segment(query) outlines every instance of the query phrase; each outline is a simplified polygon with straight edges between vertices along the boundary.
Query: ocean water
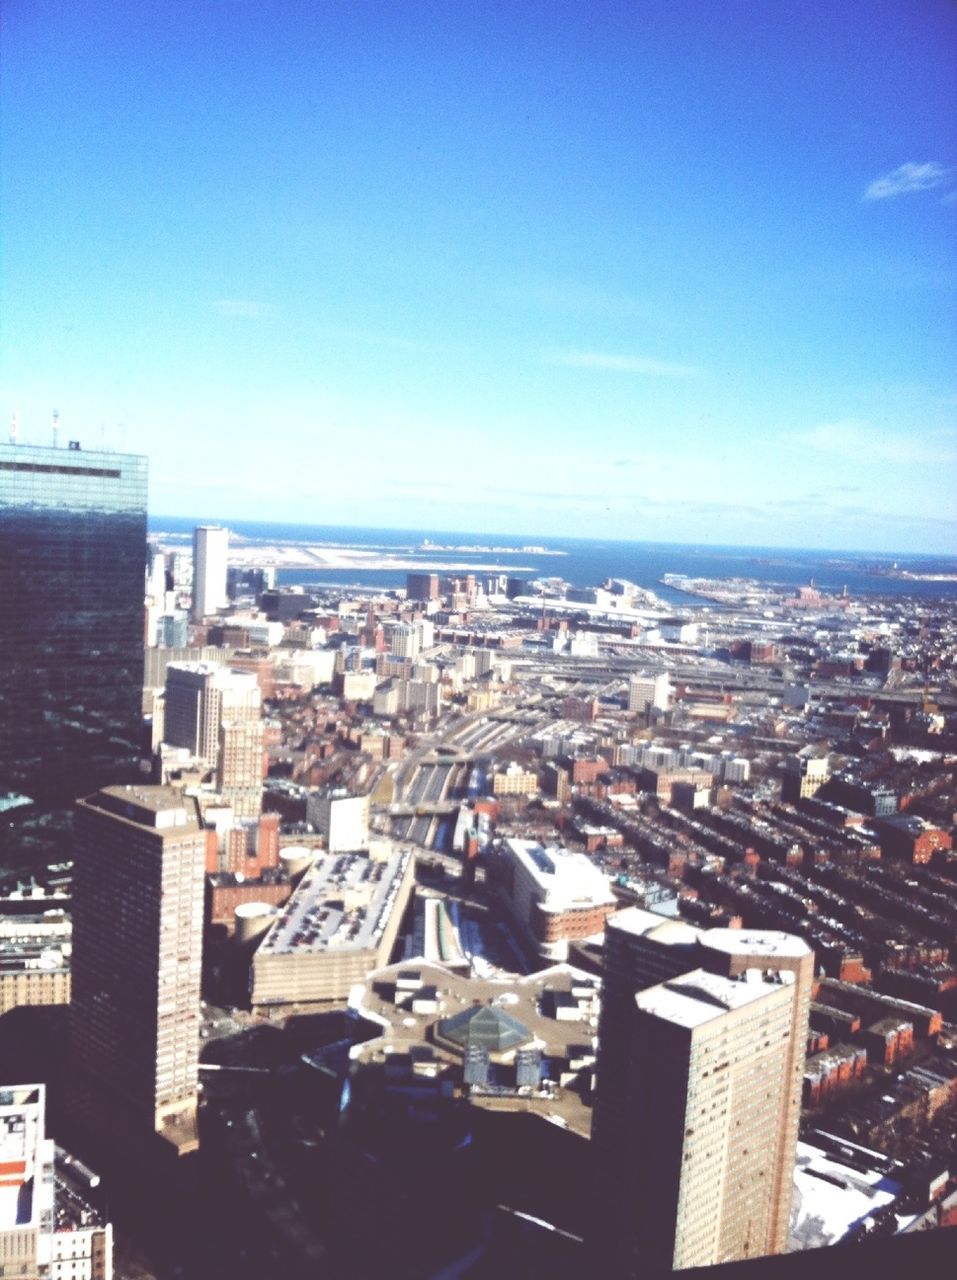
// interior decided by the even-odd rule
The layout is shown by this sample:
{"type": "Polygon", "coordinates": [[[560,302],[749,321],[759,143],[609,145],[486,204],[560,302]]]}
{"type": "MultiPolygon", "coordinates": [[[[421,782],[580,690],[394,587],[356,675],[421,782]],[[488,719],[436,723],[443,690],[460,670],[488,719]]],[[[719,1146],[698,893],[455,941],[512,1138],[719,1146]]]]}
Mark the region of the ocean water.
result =
{"type": "MultiPolygon", "coordinates": [[[[494,563],[518,577],[560,577],[578,586],[597,586],[610,577],[626,578],[676,604],[690,597],[659,585],[665,573],[708,578],[744,577],[796,588],[811,581],[824,592],[839,592],[846,586],[851,596],[874,595],[957,600],[957,582],[916,581],[886,576],[892,565],[918,573],[957,573],[957,557],[901,555],[895,556],[855,552],[537,537],[423,529],[416,531],[362,527],[291,524],[237,520],[223,522],[249,542],[301,541],[376,550],[430,563],[494,563]],[[440,552],[420,545],[426,539],[441,546],[510,547],[512,552],[440,552]],[[520,549],[529,543],[566,554],[542,555],[520,549]]],[[[282,585],[305,583],[389,588],[405,586],[406,570],[282,569],[277,576],[282,585]]],[[[150,533],[164,532],[188,542],[196,520],[177,517],[150,516],[150,533]]]]}

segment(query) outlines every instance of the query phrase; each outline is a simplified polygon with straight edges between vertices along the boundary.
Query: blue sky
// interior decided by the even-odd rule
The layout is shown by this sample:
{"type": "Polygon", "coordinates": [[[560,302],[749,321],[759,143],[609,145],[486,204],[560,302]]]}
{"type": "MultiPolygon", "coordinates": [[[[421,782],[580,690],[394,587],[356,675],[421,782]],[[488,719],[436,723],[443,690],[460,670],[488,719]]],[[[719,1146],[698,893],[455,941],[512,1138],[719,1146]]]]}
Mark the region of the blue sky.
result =
{"type": "Polygon", "coordinates": [[[124,4],[11,0],[3,7],[2,130],[3,257],[0,410],[19,414],[21,440],[48,441],[51,409],[61,412],[61,436],[146,452],[151,458],[151,507],[156,513],[703,542],[957,552],[957,114],[952,87],[957,55],[957,8],[945,0],[672,0],[493,3],[235,0],[124,4]]]}

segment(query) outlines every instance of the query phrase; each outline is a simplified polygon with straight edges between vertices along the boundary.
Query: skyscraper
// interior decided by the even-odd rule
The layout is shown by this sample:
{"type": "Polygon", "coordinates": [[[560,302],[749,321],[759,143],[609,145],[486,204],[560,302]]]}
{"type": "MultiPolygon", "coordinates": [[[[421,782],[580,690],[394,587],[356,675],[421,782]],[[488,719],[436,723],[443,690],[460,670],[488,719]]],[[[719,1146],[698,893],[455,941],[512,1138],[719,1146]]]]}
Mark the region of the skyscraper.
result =
{"type": "Polygon", "coordinates": [[[596,1176],[595,1215],[591,1240],[605,1272],[620,1277],[636,1275],[644,1264],[650,1269],[700,1265],[783,1252],[787,1243],[814,953],[799,939],[776,931],[701,929],[633,907],[611,916],[606,924],[604,974],[592,1140],[596,1176]]]}
{"type": "Polygon", "coordinates": [[[192,615],[194,621],[200,621],[205,617],[215,614],[226,606],[227,596],[228,529],[220,526],[205,525],[195,527],[193,545],[193,570],[192,615]]]}
{"type": "Polygon", "coordinates": [[[0,794],[10,789],[34,799],[40,810],[69,810],[76,796],[102,785],[130,778],[140,747],[146,529],[147,461],[140,456],[0,443],[0,794]]]}
{"type": "MultiPolygon", "coordinates": [[[[707,1265],[784,1251],[775,1236],[776,1206],[771,1193],[782,1154],[776,1136],[788,1086],[784,1063],[792,1017],[794,982],[732,979],[697,969],[638,993],[634,998],[634,1035],[629,1038],[630,1066],[634,1082],[626,1126],[632,1156],[620,1172],[622,1188],[632,1203],[632,1219],[625,1224],[622,1240],[625,1276],[707,1265]]],[[[793,1176],[793,1150],[788,1172],[793,1176]]]]}
{"type": "Polygon", "coordinates": [[[73,894],[73,991],[71,1007],[72,1042],[81,1106],[90,1106],[95,1123],[102,1114],[136,1132],[157,1131],[182,1151],[194,1148],[197,1093],[205,838],[193,802],[168,787],[107,787],[77,804],[77,849],[73,894]]]}
{"type": "Polygon", "coordinates": [[[223,798],[233,805],[238,817],[257,817],[261,811],[263,770],[263,731],[260,688],[253,674],[199,662],[169,664],[166,673],[164,741],[171,745],[185,748],[216,772],[216,787],[223,798]]]}

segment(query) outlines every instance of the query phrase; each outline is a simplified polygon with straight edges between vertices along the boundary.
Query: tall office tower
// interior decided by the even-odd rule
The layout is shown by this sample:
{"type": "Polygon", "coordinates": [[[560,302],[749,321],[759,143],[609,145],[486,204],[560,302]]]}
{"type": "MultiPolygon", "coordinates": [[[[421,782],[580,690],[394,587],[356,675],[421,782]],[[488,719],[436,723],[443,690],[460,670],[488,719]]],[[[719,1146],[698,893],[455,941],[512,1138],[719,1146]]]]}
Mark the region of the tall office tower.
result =
{"type": "MultiPolygon", "coordinates": [[[[629,1161],[619,1171],[622,1196],[631,1203],[632,1214],[622,1223],[621,1254],[625,1276],[712,1264],[784,1251],[776,1232],[778,1209],[771,1190],[778,1185],[778,1167],[786,1157],[775,1138],[788,1093],[787,1063],[795,990],[794,982],[732,979],[697,969],[638,993],[634,998],[634,1034],[629,1037],[632,1097],[625,1124],[631,1149],[629,1161]]],[[[793,1178],[794,1154],[791,1150],[787,1173],[793,1178]]]]}
{"type": "Polygon", "coordinates": [[[200,824],[194,803],[168,787],[110,787],[77,802],[77,849],[73,889],[73,973],[71,1029],[78,1100],[89,1123],[134,1135],[155,1130],[182,1152],[195,1148],[206,833],[200,824]]]}
{"type": "Polygon", "coordinates": [[[204,525],[194,529],[193,552],[192,618],[196,621],[217,613],[227,605],[227,591],[228,529],[220,526],[204,525]]]}
{"type": "Polygon", "coordinates": [[[634,714],[644,714],[653,709],[667,711],[673,691],[667,672],[656,676],[646,675],[635,675],[630,678],[628,688],[628,712],[634,714]]]}
{"type": "Polygon", "coordinates": [[[129,779],[139,756],[143,659],[143,613],[146,542],[147,461],[139,456],[3,443],[0,448],[0,794],[9,790],[31,797],[42,811],[69,815],[76,796],[109,782],[129,779]]]}
{"type": "MultiPolygon", "coordinates": [[[[648,1144],[650,1131],[637,1131],[644,1093],[659,1086],[640,1041],[648,1032],[648,1023],[634,1016],[636,994],[677,981],[698,969],[728,982],[787,991],[787,1024],[775,1044],[773,1097],[736,1086],[721,1103],[729,1125],[723,1169],[731,1169],[739,1147],[747,1147],[761,1172],[758,1183],[748,1184],[747,1194],[752,1200],[750,1225],[735,1237],[731,1229],[711,1238],[712,1256],[694,1253],[694,1265],[785,1251],[787,1242],[814,954],[800,938],[770,930],[699,929],[634,907],[612,915],[606,923],[603,989],[592,1140],[596,1176],[595,1215],[592,1244],[610,1275],[631,1276],[649,1249],[649,1265],[692,1265],[692,1261],[677,1262],[681,1222],[673,1217],[675,1261],[663,1260],[667,1242],[654,1233],[661,1231],[662,1204],[648,1195],[645,1183],[658,1177],[653,1167],[662,1152],[648,1144]],[[761,1142],[738,1139],[751,1123],[750,1110],[761,1103],[761,1142]]],[[[689,1191],[675,1210],[679,1217],[705,1209],[717,1220],[726,1212],[720,1178],[702,1200],[689,1191]]],[[[738,1183],[727,1182],[731,1199],[746,1194],[738,1183]]],[[[688,1107],[692,1106],[698,1085],[692,1072],[688,1107]]],[[[744,1080],[731,1071],[727,1080],[744,1080]]]]}
{"type": "Polygon", "coordinates": [[[440,594],[440,585],[438,575],[433,573],[408,573],[407,578],[406,594],[409,600],[428,601],[437,599],[440,594]]]}
{"type": "Polygon", "coordinates": [[[201,663],[170,663],[166,672],[163,740],[170,745],[185,748],[216,772],[216,786],[223,799],[232,806],[237,817],[254,818],[261,814],[263,781],[263,727],[261,713],[261,693],[255,675],[201,663]]]}
{"type": "Polygon", "coordinates": [[[218,756],[216,774],[216,789],[226,803],[231,806],[237,818],[258,818],[262,811],[264,744],[264,728],[261,718],[253,720],[240,720],[225,719],[220,723],[218,756]]]}
{"type": "Polygon", "coordinates": [[[415,622],[414,627],[418,640],[418,645],[419,651],[426,650],[434,646],[435,625],[429,618],[420,618],[415,622]]]}
{"type": "Polygon", "coordinates": [[[147,600],[155,606],[158,611],[162,611],[166,607],[167,587],[167,571],[165,554],[151,543],[148,549],[145,590],[147,600]]]}
{"type": "Polygon", "coordinates": [[[211,768],[215,768],[218,760],[221,726],[224,722],[255,723],[261,720],[261,692],[254,673],[236,671],[206,662],[169,663],[166,670],[165,717],[165,741],[171,745],[185,748],[211,768]]]}
{"type": "Polygon", "coordinates": [[[0,1086],[0,1274],[29,1280],[108,1280],[112,1275],[112,1227],[66,1183],[55,1181],[55,1149],[53,1140],[45,1137],[45,1088],[43,1084],[0,1086]]]}

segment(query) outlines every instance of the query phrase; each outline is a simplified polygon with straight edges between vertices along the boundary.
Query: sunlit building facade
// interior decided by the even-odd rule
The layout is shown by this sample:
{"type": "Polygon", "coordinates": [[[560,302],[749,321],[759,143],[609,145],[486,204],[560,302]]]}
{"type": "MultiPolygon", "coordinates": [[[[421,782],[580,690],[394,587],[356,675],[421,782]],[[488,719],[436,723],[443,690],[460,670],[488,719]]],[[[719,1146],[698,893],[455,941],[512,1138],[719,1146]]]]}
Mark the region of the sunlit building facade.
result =
{"type": "Polygon", "coordinates": [[[194,801],[169,788],[155,786],[117,787],[81,799],[77,806],[77,849],[73,896],[73,977],[71,1027],[78,1104],[95,1120],[101,1098],[111,1124],[125,1123],[133,1133],[154,1129],[183,1151],[195,1146],[206,836],[194,801]]]}

